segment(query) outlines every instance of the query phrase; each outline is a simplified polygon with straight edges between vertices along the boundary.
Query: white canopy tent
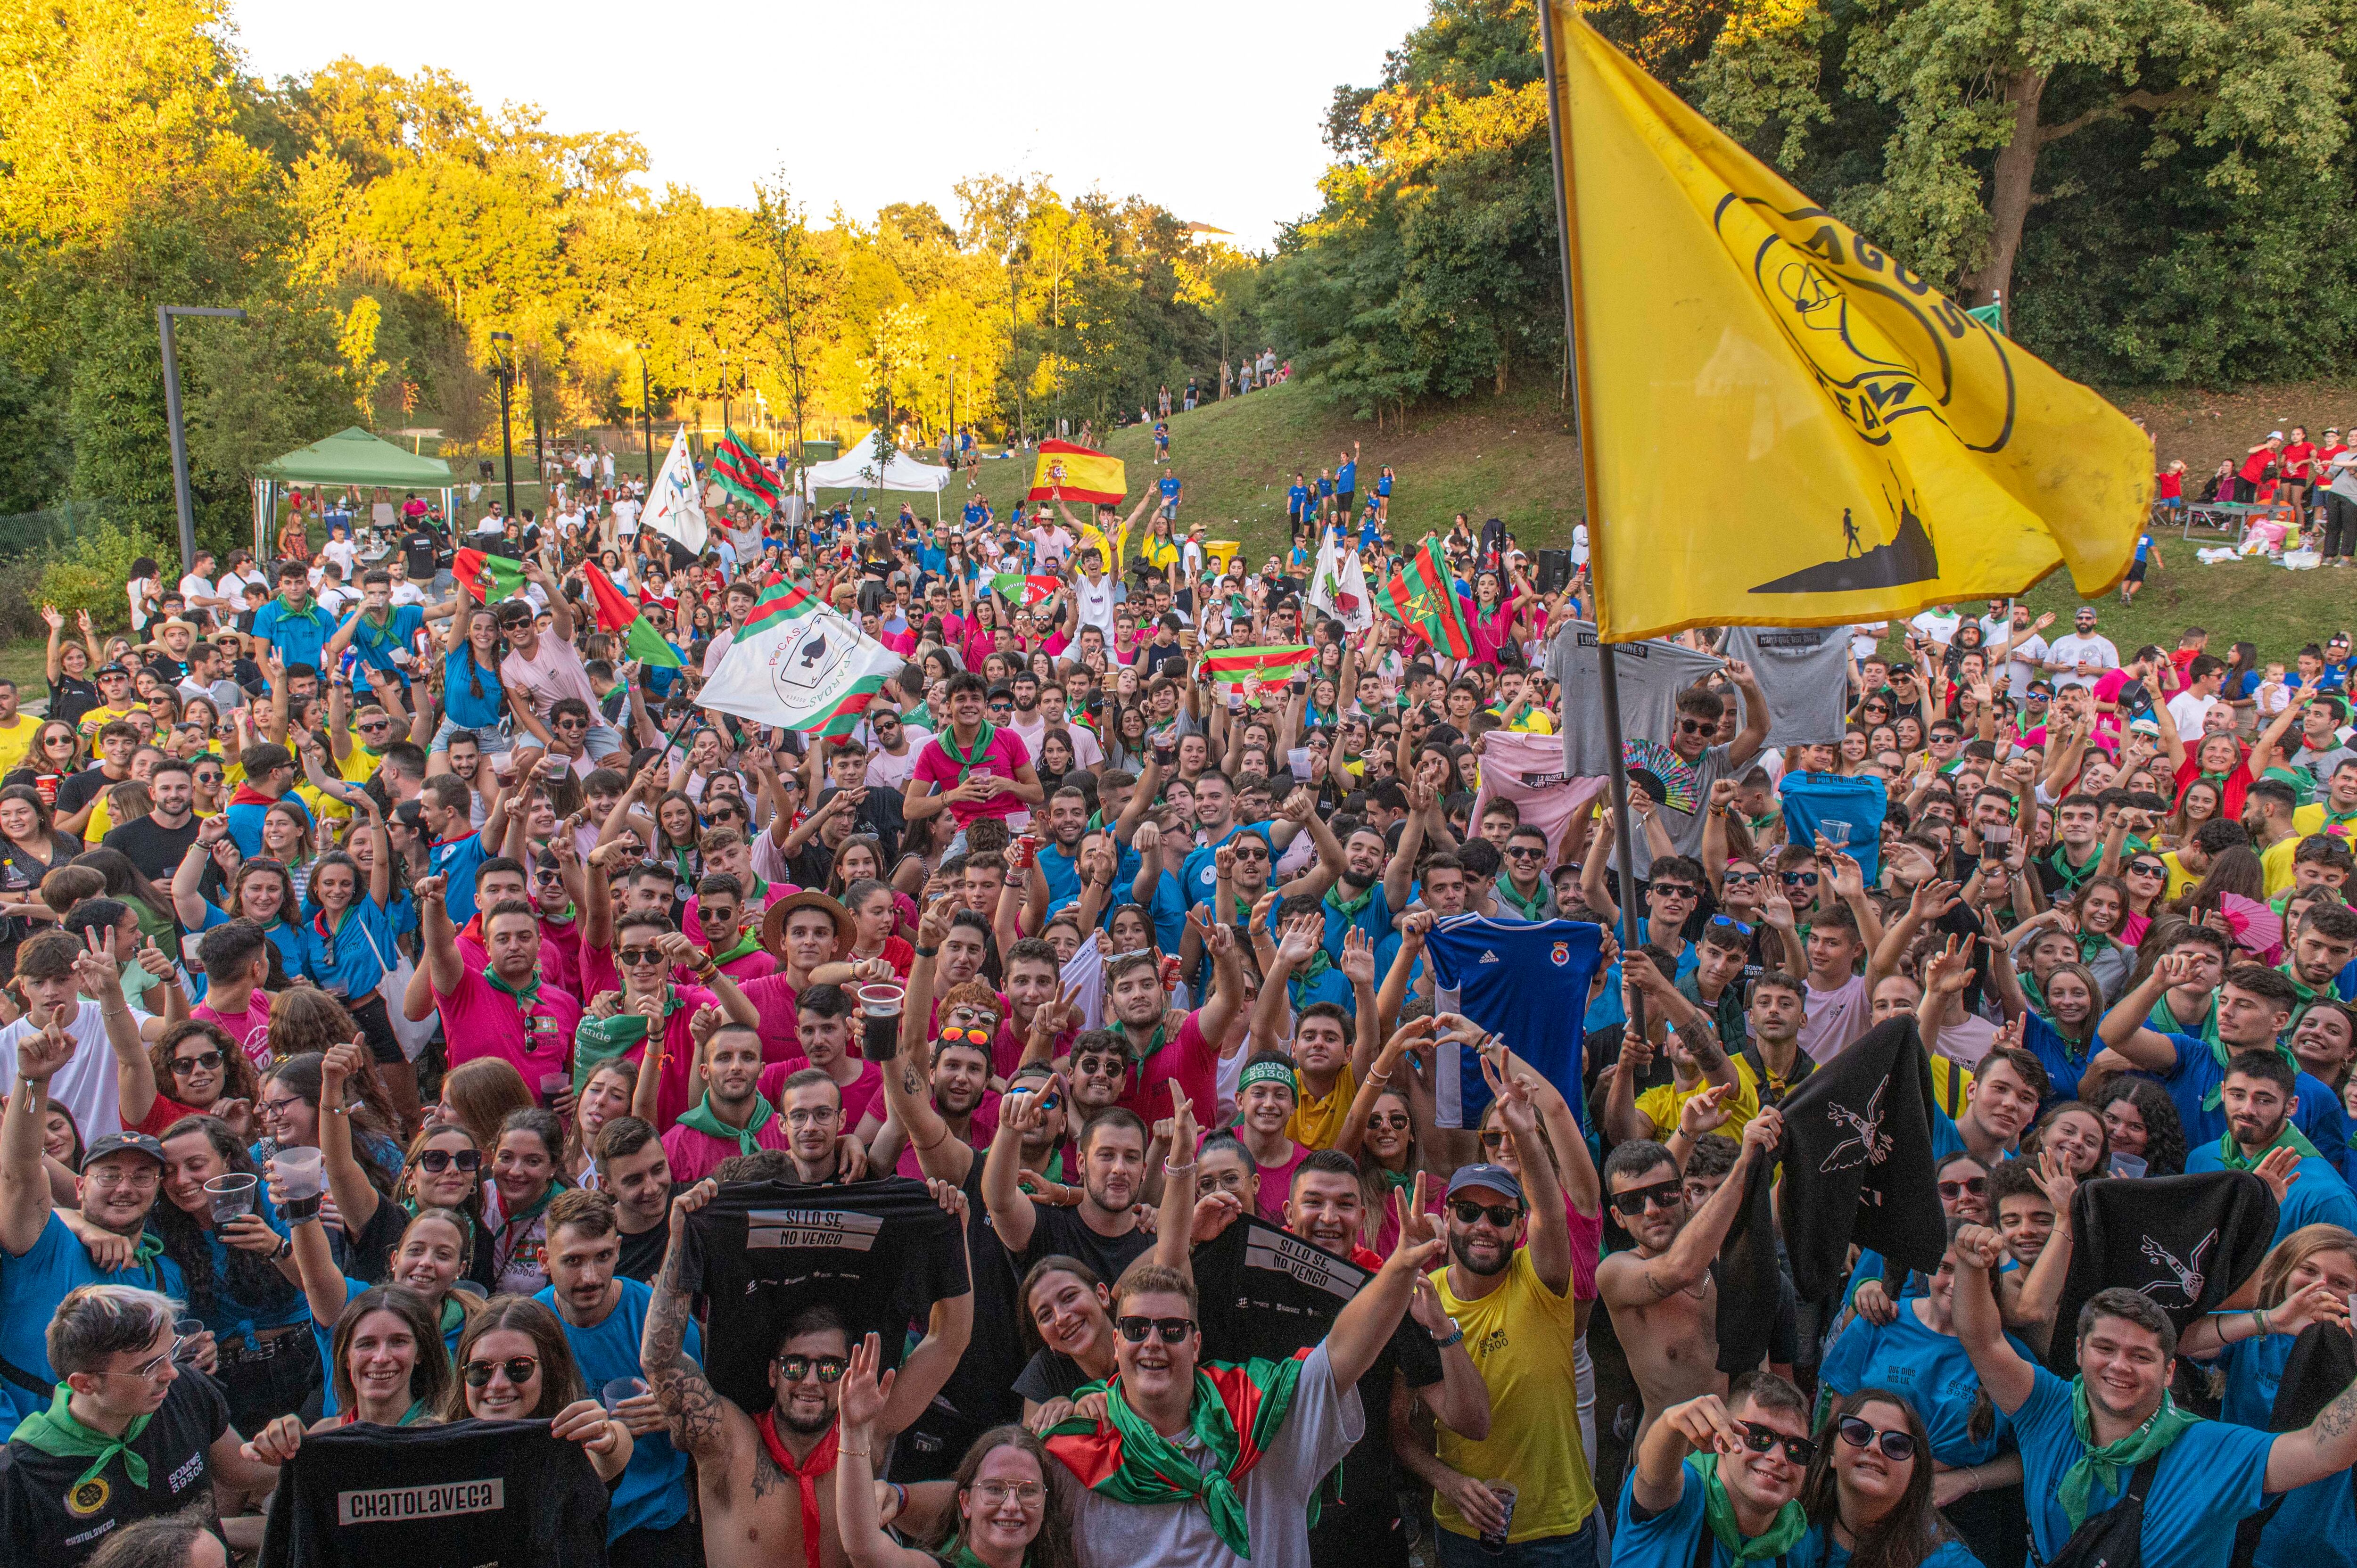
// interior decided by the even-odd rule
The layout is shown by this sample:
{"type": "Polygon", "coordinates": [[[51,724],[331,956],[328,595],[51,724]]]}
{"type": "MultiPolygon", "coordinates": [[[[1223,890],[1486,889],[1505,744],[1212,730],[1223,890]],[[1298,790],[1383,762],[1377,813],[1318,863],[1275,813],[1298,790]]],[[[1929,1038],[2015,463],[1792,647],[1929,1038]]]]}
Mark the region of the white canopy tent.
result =
{"type": "Polygon", "coordinates": [[[813,503],[821,489],[931,492],[936,496],[950,484],[953,469],[923,464],[895,449],[878,476],[872,443],[865,443],[835,460],[806,468],[802,477],[802,494],[813,503]]]}

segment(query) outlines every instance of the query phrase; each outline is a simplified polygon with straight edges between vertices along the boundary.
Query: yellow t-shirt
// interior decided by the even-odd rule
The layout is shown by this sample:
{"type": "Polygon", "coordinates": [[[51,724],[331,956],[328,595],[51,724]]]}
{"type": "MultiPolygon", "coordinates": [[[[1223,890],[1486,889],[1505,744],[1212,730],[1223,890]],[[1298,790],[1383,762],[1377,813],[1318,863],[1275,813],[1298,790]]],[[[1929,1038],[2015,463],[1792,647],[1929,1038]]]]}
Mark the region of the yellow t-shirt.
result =
{"type": "Polygon", "coordinates": [[[2161,857],[2169,877],[2163,897],[2173,900],[2180,897],[2200,880],[2199,875],[2188,870],[2182,864],[2177,852],[2173,850],[2163,854],[2161,857]]]}
{"type": "MultiPolygon", "coordinates": [[[[1569,1287],[1558,1297],[1537,1279],[1526,1250],[1518,1250],[1499,1287],[1479,1300],[1462,1301],[1450,1291],[1446,1268],[1432,1275],[1446,1309],[1463,1329],[1465,1348],[1491,1392],[1492,1414],[1489,1435],[1476,1444],[1443,1425],[1437,1426],[1437,1456],[1458,1473],[1480,1478],[1512,1477],[1519,1494],[1509,1530],[1509,1543],[1574,1532],[1588,1519],[1598,1502],[1569,1392],[1575,1387],[1576,1303],[1569,1287]]],[[[1435,1496],[1435,1516],[1440,1527],[1461,1536],[1479,1535],[1445,1497],[1435,1496]]]]}
{"type": "Polygon", "coordinates": [[[1296,1071],[1297,1108],[1286,1126],[1286,1135],[1296,1143],[1314,1150],[1334,1147],[1359,1088],[1351,1064],[1347,1060],[1341,1065],[1333,1091],[1322,1098],[1313,1098],[1302,1075],[1296,1071]]]}
{"type": "Polygon", "coordinates": [[[22,767],[34,737],[40,726],[40,722],[19,713],[15,726],[0,726],[0,774],[22,767]]]}
{"type": "MultiPolygon", "coordinates": [[[[1654,1138],[1665,1142],[1675,1131],[1685,1102],[1710,1087],[1708,1079],[1701,1079],[1689,1090],[1682,1090],[1674,1082],[1641,1092],[1635,1098],[1636,1110],[1654,1124],[1654,1138]]],[[[1760,1109],[1758,1076],[1748,1061],[1738,1056],[1732,1060],[1739,1080],[1736,1093],[1720,1102],[1728,1114],[1727,1121],[1718,1131],[1726,1136],[1739,1141],[1745,1126],[1760,1109]]]]}
{"type": "Polygon", "coordinates": [[[2347,843],[2357,841],[2357,812],[2336,822],[2327,822],[2328,802],[2319,800],[2297,808],[2292,820],[2295,830],[2302,837],[2327,832],[2347,843]]]}
{"type": "Polygon", "coordinates": [[[133,712],[144,710],[144,704],[131,703],[121,707],[102,706],[92,709],[83,715],[79,725],[81,736],[86,738],[93,736],[107,725],[125,718],[133,712]]]}
{"type": "Polygon", "coordinates": [[[2294,881],[2293,860],[2303,836],[2294,832],[2262,850],[2259,856],[2265,876],[2265,894],[2271,898],[2292,886],[2294,881]]]}

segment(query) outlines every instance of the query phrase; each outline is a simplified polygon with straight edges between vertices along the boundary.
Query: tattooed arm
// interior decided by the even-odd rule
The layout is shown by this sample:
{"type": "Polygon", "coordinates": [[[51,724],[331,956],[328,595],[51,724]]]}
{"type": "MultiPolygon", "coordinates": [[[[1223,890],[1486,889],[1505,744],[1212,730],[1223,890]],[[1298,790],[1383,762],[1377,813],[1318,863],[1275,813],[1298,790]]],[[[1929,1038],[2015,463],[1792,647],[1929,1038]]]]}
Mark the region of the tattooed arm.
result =
{"type": "Polygon", "coordinates": [[[709,1202],[718,1185],[707,1178],[673,1200],[670,1240],[649,1308],[641,1343],[641,1365],[664,1417],[667,1434],[675,1445],[706,1464],[725,1464],[730,1455],[755,1440],[751,1423],[737,1406],[716,1393],[694,1360],[684,1355],[683,1341],[690,1304],[681,1284],[682,1244],[688,1217],[709,1202]]]}
{"type": "Polygon", "coordinates": [[[2267,1493],[2286,1492],[2335,1475],[2345,1475],[2357,1461],[2357,1381],[2342,1391],[2306,1428],[2276,1437],[2270,1448],[2264,1486],[2267,1493]]]}

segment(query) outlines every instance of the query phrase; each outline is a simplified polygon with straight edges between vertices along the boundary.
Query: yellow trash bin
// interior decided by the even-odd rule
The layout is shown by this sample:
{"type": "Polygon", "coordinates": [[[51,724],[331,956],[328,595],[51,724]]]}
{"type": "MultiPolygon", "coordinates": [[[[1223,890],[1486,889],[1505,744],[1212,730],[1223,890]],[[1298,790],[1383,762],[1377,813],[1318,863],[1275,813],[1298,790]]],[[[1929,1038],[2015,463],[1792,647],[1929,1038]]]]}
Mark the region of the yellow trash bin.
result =
{"type": "Polygon", "coordinates": [[[1206,554],[1215,574],[1223,575],[1230,570],[1241,552],[1241,544],[1239,541],[1212,539],[1205,542],[1206,554]]]}

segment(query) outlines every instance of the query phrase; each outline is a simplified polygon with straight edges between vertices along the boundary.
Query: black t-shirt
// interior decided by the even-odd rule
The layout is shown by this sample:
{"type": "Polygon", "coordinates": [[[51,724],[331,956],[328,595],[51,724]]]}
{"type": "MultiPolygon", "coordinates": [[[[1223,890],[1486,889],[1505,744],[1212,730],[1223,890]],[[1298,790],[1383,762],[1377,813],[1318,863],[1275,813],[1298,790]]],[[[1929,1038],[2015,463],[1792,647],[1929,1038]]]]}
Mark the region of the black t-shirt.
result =
{"type": "MultiPolygon", "coordinates": [[[[621,1232],[617,1273],[621,1276],[651,1283],[659,1271],[670,1240],[669,1208],[667,1205],[663,1222],[638,1233],[621,1232]]],[[[683,1184],[673,1182],[670,1189],[674,1197],[683,1189],[683,1184]]]]}
{"type": "Polygon", "coordinates": [[[83,677],[62,675],[50,680],[48,716],[77,725],[86,714],[102,705],[102,701],[93,681],[83,677]]]}
{"type": "Polygon", "coordinates": [[[430,527],[419,526],[411,529],[400,538],[399,546],[403,553],[406,575],[411,579],[421,584],[430,581],[436,575],[441,542],[439,534],[430,527]]]}
{"type": "Polygon", "coordinates": [[[806,1306],[823,1303],[842,1314],[855,1343],[869,1330],[882,1335],[885,1365],[898,1366],[909,1322],[924,1320],[935,1302],[969,1290],[961,1229],[920,1182],[892,1176],[854,1184],[809,1186],[779,1181],[724,1185],[711,1204],[693,1216],[683,1240],[681,1287],[708,1298],[706,1372],[716,1389],[755,1415],[773,1402],[766,1371],[789,1320],[806,1306]]]}
{"type": "Polygon", "coordinates": [[[1029,1245],[1013,1257],[1015,1271],[1018,1277],[1042,1258],[1056,1255],[1071,1256],[1086,1264],[1109,1289],[1120,1277],[1130,1262],[1152,1250],[1153,1238],[1135,1227],[1118,1237],[1103,1237],[1085,1224],[1077,1208],[1034,1202],[1035,1223],[1029,1245]]]}
{"type": "Polygon", "coordinates": [[[268,1568],[373,1568],[385,1563],[496,1563],[501,1568],[558,1568],[605,1561],[609,1494],[580,1444],[551,1437],[546,1421],[469,1421],[395,1428],[360,1423],[307,1436],[299,1452],[283,1470],[271,1506],[260,1563],[268,1568]]]}
{"type": "Polygon", "coordinates": [[[122,779],[109,778],[101,767],[91,767],[59,780],[54,805],[55,814],[61,816],[70,816],[114,784],[129,779],[127,772],[122,779]]]}
{"type": "Polygon", "coordinates": [[[156,882],[165,882],[170,877],[197,837],[199,823],[193,815],[178,828],[161,827],[152,815],[125,822],[112,829],[102,841],[102,847],[121,851],[144,875],[156,882]]]}
{"type": "Polygon", "coordinates": [[[17,1437],[7,1445],[8,1466],[0,1476],[0,1563],[68,1568],[84,1562],[118,1529],[139,1520],[197,1507],[210,1527],[215,1517],[207,1450],[230,1426],[229,1406],[219,1384],[208,1377],[184,1372],[169,1388],[163,1404],[128,1450],[146,1464],[147,1486],[134,1487],[118,1455],[87,1483],[80,1479],[91,1463],[90,1455],[49,1455],[17,1437]]]}
{"type": "Polygon", "coordinates": [[[1024,1347],[1019,1316],[1028,1310],[1017,1299],[1020,1279],[1007,1251],[998,1240],[983,1196],[984,1153],[975,1151],[963,1184],[968,1203],[967,1247],[974,1272],[974,1318],[969,1348],[942,1390],[942,1398],[960,1414],[984,1427],[1019,1418],[1020,1406],[1014,1391],[1024,1347]]]}
{"type": "Polygon", "coordinates": [[[1013,1391],[1025,1400],[1042,1404],[1057,1398],[1070,1398],[1080,1389],[1092,1380],[1073,1359],[1062,1353],[1044,1348],[1034,1353],[1014,1382],[1013,1391]]]}
{"type": "Polygon", "coordinates": [[[176,686],[192,673],[194,666],[190,661],[173,659],[167,655],[157,653],[147,660],[147,667],[167,686],[176,686]]]}

